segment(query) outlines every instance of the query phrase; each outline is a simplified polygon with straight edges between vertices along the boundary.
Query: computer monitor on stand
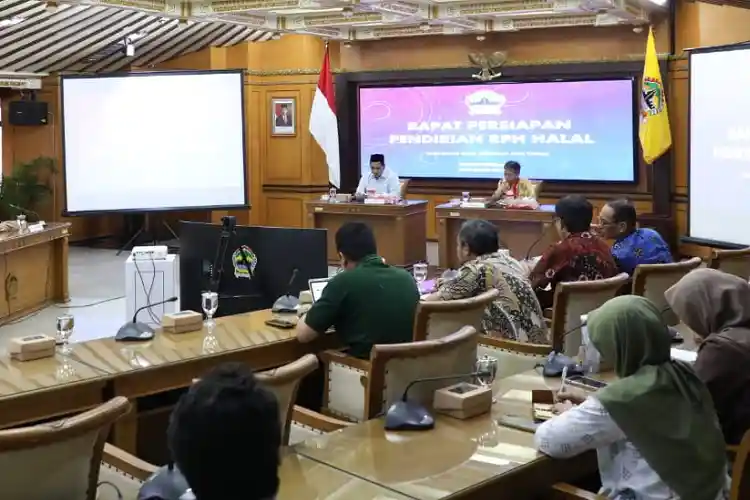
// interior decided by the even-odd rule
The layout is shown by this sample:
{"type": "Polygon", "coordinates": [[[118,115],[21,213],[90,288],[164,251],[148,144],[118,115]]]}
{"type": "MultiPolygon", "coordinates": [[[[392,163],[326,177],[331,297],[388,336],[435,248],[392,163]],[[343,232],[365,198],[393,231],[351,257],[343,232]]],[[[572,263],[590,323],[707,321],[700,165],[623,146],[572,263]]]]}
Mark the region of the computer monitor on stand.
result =
{"type": "Polygon", "coordinates": [[[182,309],[201,312],[201,293],[210,290],[219,294],[219,306],[215,317],[237,314],[270,308],[279,297],[288,293],[298,296],[300,291],[308,288],[308,280],[328,276],[326,230],[267,227],[261,226],[237,226],[234,217],[224,217],[221,224],[180,221],[180,297],[182,309]]]}

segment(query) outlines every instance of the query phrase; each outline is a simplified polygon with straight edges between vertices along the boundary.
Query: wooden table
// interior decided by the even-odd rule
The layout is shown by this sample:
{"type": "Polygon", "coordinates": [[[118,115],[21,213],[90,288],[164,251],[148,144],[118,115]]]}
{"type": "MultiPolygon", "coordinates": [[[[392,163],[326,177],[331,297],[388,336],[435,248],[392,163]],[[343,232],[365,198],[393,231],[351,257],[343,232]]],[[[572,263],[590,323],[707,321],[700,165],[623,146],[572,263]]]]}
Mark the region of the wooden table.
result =
{"type": "Polygon", "coordinates": [[[43,231],[22,233],[17,231],[0,233],[0,269],[4,282],[1,293],[0,308],[0,324],[7,322],[40,309],[54,302],[64,302],[69,300],[68,289],[68,242],[70,223],[49,223],[43,231]]]}
{"type": "Polygon", "coordinates": [[[475,499],[526,499],[543,492],[558,481],[572,481],[595,472],[597,468],[595,453],[590,453],[566,461],[554,460],[537,453],[532,433],[498,425],[496,419],[508,415],[531,415],[531,389],[556,388],[560,379],[545,379],[535,370],[496,382],[498,400],[491,413],[467,421],[438,416],[435,429],[421,432],[386,432],[381,419],[373,420],[330,434],[309,440],[294,447],[298,454],[414,498],[424,500],[468,498],[475,499]]]}
{"type": "Polygon", "coordinates": [[[457,268],[460,264],[455,254],[457,236],[463,222],[470,219],[483,219],[494,223],[498,229],[502,246],[510,250],[511,255],[517,259],[525,259],[529,255],[533,256],[541,254],[547,247],[556,242],[559,238],[553,224],[554,216],[554,205],[542,205],[536,210],[527,210],[496,208],[461,208],[454,204],[448,203],[437,206],[435,211],[438,223],[438,237],[439,267],[443,269],[457,268]]]}
{"type": "Polygon", "coordinates": [[[340,262],[335,243],[335,233],[343,224],[354,221],[367,223],[373,230],[377,241],[379,254],[386,259],[387,263],[395,266],[409,267],[416,263],[426,261],[426,224],[427,200],[405,200],[397,204],[385,205],[375,205],[360,203],[330,203],[326,201],[307,201],[306,206],[307,214],[306,227],[328,229],[328,263],[334,265],[340,262]]]}

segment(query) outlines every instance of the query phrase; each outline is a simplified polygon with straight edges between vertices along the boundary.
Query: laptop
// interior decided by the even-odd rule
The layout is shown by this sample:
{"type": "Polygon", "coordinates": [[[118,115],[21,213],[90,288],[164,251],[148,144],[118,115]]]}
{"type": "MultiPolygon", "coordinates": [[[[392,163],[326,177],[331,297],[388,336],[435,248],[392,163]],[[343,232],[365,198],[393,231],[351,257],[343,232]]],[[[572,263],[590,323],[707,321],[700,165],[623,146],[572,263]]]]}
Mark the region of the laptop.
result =
{"type": "Polygon", "coordinates": [[[321,296],[324,289],[327,285],[331,278],[327,277],[325,278],[321,278],[311,279],[308,281],[309,287],[312,297],[313,303],[317,302],[321,296]]]}

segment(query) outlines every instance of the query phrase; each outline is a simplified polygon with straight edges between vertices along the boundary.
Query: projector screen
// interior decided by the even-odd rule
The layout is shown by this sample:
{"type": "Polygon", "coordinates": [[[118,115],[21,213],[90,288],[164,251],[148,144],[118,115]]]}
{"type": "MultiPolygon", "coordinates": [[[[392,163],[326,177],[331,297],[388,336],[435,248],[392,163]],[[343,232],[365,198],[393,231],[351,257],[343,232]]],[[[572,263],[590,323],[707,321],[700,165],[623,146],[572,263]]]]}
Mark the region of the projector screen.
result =
{"type": "Polygon", "coordinates": [[[141,212],[186,209],[223,209],[248,207],[245,167],[243,86],[242,71],[217,72],[144,73],[128,75],[91,77],[64,76],[61,83],[65,200],[65,213],[73,214],[119,211],[141,212]]]}
{"type": "Polygon", "coordinates": [[[688,229],[689,237],[711,243],[723,243],[739,245],[750,245],[750,232],[748,224],[750,217],[750,90],[750,46],[697,50],[690,53],[689,70],[690,103],[689,108],[689,188],[688,229]]]}
{"type": "Polygon", "coordinates": [[[381,88],[359,88],[360,157],[362,173],[369,173],[369,156],[374,153],[384,153],[387,165],[403,178],[498,179],[503,176],[503,163],[513,159],[521,164],[523,177],[539,180],[636,182],[634,89],[632,79],[577,81],[381,88]]]}

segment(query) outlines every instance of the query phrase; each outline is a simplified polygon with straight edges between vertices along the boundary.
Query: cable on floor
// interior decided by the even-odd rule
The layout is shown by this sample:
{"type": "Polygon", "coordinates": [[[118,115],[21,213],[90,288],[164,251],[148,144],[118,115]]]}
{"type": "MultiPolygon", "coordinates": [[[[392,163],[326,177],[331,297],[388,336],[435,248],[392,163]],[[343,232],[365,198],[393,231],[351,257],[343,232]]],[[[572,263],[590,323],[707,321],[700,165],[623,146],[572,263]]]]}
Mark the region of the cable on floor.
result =
{"type": "Polygon", "coordinates": [[[65,309],[72,309],[92,307],[117,300],[123,299],[126,297],[123,295],[119,296],[113,297],[108,298],[85,304],[80,304],[68,305],[71,301],[61,304],[54,304],[54,308],[65,309]]]}

